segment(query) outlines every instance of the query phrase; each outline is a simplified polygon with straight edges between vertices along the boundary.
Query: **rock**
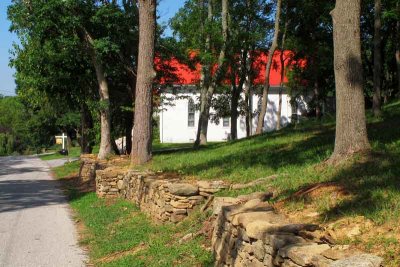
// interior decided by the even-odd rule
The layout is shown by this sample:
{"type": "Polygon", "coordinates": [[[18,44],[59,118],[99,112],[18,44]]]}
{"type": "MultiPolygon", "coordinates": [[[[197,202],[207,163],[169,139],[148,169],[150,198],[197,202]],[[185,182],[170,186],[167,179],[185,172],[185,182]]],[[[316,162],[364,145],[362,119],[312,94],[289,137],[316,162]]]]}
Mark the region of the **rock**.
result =
{"type": "Polygon", "coordinates": [[[215,215],[219,214],[222,208],[223,207],[230,206],[236,204],[237,204],[241,201],[239,199],[231,197],[215,197],[213,201],[213,214],[215,215]]]}
{"type": "Polygon", "coordinates": [[[110,190],[109,188],[109,192],[119,192],[119,189],[115,188],[111,188],[110,190]]]}
{"type": "Polygon", "coordinates": [[[358,255],[343,259],[334,262],[329,266],[332,267],[378,267],[382,266],[383,262],[383,258],[374,255],[368,254],[360,254],[362,255],[358,255]]]}
{"type": "Polygon", "coordinates": [[[187,214],[187,210],[185,209],[179,209],[173,208],[172,213],[179,215],[182,214],[186,215],[187,214]]]}
{"type": "Polygon", "coordinates": [[[199,189],[198,186],[195,186],[191,184],[183,183],[173,183],[175,184],[170,184],[168,188],[170,193],[174,195],[183,196],[191,196],[195,195],[199,193],[199,189]]]}
{"type": "Polygon", "coordinates": [[[247,229],[247,225],[256,221],[261,221],[261,223],[267,223],[271,224],[284,223],[285,219],[281,216],[277,214],[275,214],[271,207],[271,211],[260,211],[241,213],[238,214],[233,216],[232,220],[232,224],[235,225],[240,225],[247,229]]]}
{"type": "Polygon", "coordinates": [[[295,263],[289,259],[287,259],[279,266],[284,267],[301,267],[301,266],[295,263]]]}
{"type": "Polygon", "coordinates": [[[285,247],[279,250],[279,255],[284,258],[290,258],[293,262],[302,266],[313,266],[312,262],[313,258],[314,257],[329,249],[330,247],[329,245],[325,244],[307,243],[309,244],[293,244],[285,247]]]}
{"type": "Polygon", "coordinates": [[[199,181],[196,183],[202,192],[203,191],[208,191],[206,190],[201,190],[204,189],[224,189],[228,188],[228,186],[224,181],[218,180],[220,181],[199,181]]]}
{"type": "Polygon", "coordinates": [[[187,217],[186,215],[176,214],[171,214],[170,220],[174,223],[179,222],[186,218],[187,217]]]}
{"type": "Polygon", "coordinates": [[[335,246],[325,251],[320,255],[322,255],[327,258],[333,260],[338,260],[349,257],[354,256],[358,254],[362,254],[361,252],[347,249],[341,249],[342,246],[335,246]]]}
{"type": "Polygon", "coordinates": [[[190,203],[184,203],[177,201],[171,200],[170,203],[171,206],[177,209],[187,209],[189,207],[190,203]]]}
{"type": "Polygon", "coordinates": [[[123,180],[119,180],[117,183],[117,184],[118,189],[122,190],[120,189],[125,189],[125,185],[123,180]]]}

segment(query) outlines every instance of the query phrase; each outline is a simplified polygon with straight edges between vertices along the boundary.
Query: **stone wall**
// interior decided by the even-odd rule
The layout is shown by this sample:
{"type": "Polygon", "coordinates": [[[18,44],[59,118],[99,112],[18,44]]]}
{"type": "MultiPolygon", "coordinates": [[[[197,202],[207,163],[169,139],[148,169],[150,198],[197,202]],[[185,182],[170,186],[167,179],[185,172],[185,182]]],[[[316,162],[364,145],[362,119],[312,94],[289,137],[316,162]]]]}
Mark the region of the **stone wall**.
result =
{"type": "Polygon", "coordinates": [[[243,266],[266,267],[278,266],[287,267],[303,267],[307,266],[324,267],[352,267],[356,266],[371,267],[381,267],[383,260],[376,256],[349,249],[349,246],[336,246],[315,237],[319,236],[315,232],[321,231],[318,225],[306,224],[293,224],[284,216],[275,212],[271,206],[258,197],[252,199],[240,197],[238,198],[216,198],[214,202],[214,210],[217,214],[212,240],[212,245],[217,266],[243,266]]]}
{"type": "Polygon", "coordinates": [[[170,177],[160,173],[146,172],[130,170],[124,170],[120,168],[110,167],[103,170],[96,170],[96,191],[99,197],[119,197],[134,201],[139,206],[141,210],[149,214],[151,217],[163,222],[169,221],[175,223],[181,221],[189,215],[193,210],[197,206],[205,201],[207,197],[220,190],[227,187],[222,181],[217,181],[209,182],[203,181],[190,183],[184,182],[178,177],[170,177]]]}

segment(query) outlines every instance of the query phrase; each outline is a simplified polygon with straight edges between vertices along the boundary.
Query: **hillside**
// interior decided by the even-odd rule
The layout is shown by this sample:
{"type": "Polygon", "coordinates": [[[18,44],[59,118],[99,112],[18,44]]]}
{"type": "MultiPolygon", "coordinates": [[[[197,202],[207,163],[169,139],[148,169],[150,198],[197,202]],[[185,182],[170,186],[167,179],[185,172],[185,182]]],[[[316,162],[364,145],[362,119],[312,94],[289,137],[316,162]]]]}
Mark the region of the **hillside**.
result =
{"type": "Polygon", "coordinates": [[[171,172],[178,172],[190,179],[221,179],[233,182],[245,182],[277,174],[277,178],[265,185],[239,191],[226,191],[223,195],[236,195],[247,192],[265,190],[272,190],[276,192],[275,203],[278,208],[299,220],[322,223],[327,227],[336,228],[337,232],[355,231],[358,237],[334,236],[342,242],[358,244],[363,248],[382,255],[394,266],[398,266],[400,262],[400,229],[397,225],[400,215],[400,102],[395,102],[385,106],[382,118],[378,119],[368,116],[368,132],[373,151],[370,155],[360,155],[340,165],[328,166],[325,161],[333,151],[335,124],[331,121],[318,123],[311,121],[276,132],[230,143],[212,144],[199,150],[186,150],[169,153],[158,153],[149,168],[171,172]],[[370,225],[380,225],[377,228],[370,225]]]}

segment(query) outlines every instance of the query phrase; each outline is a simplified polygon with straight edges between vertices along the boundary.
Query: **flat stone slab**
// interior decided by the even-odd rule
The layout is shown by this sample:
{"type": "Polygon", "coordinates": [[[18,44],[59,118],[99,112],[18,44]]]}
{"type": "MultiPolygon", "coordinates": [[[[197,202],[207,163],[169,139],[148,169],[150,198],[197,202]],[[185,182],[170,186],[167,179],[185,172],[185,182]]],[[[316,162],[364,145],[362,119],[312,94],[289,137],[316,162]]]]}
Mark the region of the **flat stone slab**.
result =
{"type": "Polygon", "coordinates": [[[383,259],[380,257],[374,255],[368,254],[362,254],[358,255],[343,259],[334,262],[329,266],[332,267],[379,267],[383,266],[383,259]]]}
{"type": "Polygon", "coordinates": [[[174,195],[183,196],[190,196],[197,195],[199,191],[199,190],[198,186],[186,183],[173,183],[175,184],[170,184],[168,187],[169,192],[174,195]]]}

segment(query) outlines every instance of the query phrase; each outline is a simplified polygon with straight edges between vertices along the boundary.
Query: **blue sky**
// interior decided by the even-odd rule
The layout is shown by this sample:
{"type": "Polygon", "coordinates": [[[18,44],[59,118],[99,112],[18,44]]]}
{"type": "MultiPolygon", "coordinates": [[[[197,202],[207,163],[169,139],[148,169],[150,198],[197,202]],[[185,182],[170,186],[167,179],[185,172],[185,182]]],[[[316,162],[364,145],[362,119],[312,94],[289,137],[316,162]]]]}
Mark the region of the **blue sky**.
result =
{"type": "MultiPolygon", "coordinates": [[[[8,66],[10,56],[9,51],[12,47],[13,42],[18,41],[15,35],[9,32],[10,23],[7,19],[7,6],[11,4],[11,0],[0,0],[0,94],[5,95],[15,95],[15,84],[14,80],[13,75],[15,71],[8,66]]],[[[183,6],[185,0],[161,0],[157,9],[158,11],[158,16],[160,16],[159,23],[165,23],[177,12],[179,8],[183,6]]],[[[167,35],[171,35],[171,32],[168,28],[165,33],[167,35]]]]}

